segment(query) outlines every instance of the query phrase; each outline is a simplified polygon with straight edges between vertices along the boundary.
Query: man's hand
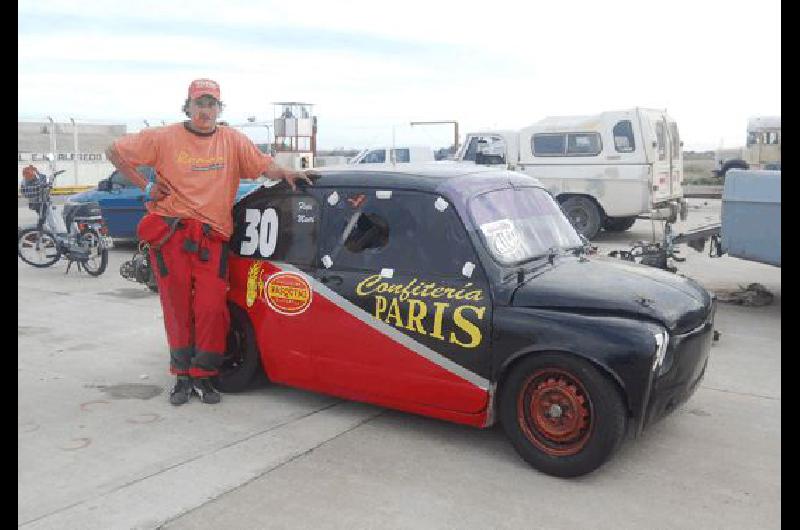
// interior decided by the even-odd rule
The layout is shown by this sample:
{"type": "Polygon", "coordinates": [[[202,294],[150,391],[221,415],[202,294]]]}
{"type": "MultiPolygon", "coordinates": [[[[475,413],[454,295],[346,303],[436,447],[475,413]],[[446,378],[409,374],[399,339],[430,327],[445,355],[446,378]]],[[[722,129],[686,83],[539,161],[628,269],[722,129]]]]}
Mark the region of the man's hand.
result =
{"type": "MultiPolygon", "coordinates": [[[[171,191],[164,183],[158,182],[148,183],[149,188],[149,196],[146,197],[146,201],[149,202],[150,201],[157,202],[170,195],[171,191]]],[[[148,190],[147,185],[144,190],[147,196],[148,190]]]]}
{"type": "Polygon", "coordinates": [[[309,185],[313,185],[312,181],[302,172],[285,169],[282,168],[281,173],[279,178],[281,178],[285,180],[293,190],[296,190],[296,186],[295,182],[299,179],[303,180],[309,185]]]}

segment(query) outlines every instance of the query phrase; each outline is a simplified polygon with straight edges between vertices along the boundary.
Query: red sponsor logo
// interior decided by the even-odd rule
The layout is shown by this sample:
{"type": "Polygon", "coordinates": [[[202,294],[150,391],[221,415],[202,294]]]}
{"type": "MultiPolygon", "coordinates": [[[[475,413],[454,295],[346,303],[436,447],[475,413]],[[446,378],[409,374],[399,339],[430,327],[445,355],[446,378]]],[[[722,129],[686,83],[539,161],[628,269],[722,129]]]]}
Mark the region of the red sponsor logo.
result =
{"type": "Polygon", "coordinates": [[[290,316],[302,313],[308,309],[312,300],[312,288],[305,278],[298,274],[290,272],[278,272],[269,277],[264,284],[263,293],[264,300],[275,312],[290,316]]]}

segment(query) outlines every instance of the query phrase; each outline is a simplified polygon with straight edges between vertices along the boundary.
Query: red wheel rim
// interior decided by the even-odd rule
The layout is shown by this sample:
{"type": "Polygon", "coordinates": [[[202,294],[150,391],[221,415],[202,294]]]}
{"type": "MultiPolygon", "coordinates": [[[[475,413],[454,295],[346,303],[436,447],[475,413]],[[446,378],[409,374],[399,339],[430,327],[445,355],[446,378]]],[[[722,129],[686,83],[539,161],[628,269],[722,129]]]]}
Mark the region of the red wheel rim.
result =
{"type": "Polygon", "coordinates": [[[525,380],[519,393],[517,404],[517,414],[520,427],[530,442],[547,454],[553,456],[568,456],[576,454],[581,451],[590,437],[593,426],[593,408],[588,394],[579,379],[566,370],[555,368],[547,368],[536,371],[525,380]]]}

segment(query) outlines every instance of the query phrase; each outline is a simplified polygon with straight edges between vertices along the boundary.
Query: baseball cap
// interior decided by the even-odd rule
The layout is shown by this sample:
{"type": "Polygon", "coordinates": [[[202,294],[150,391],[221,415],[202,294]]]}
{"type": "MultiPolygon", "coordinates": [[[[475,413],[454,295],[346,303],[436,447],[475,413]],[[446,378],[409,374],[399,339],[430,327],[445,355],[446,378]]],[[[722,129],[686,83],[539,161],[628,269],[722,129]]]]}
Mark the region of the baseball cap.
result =
{"type": "Polygon", "coordinates": [[[217,82],[210,79],[203,78],[192,81],[189,87],[188,94],[189,99],[195,99],[205,95],[209,95],[220,101],[220,88],[217,82]]]}

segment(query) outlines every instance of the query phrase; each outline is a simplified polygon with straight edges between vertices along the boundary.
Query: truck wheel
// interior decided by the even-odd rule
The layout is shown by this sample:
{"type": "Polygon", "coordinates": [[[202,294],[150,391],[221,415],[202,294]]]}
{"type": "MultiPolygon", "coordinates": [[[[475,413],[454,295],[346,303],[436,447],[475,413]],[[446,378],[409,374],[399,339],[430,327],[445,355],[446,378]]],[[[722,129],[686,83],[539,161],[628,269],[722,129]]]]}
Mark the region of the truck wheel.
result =
{"type": "Polygon", "coordinates": [[[598,207],[592,200],[586,197],[573,196],[568,198],[562,202],[562,209],[576,230],[581,234],[588,239],[592,239],[599,231],[601,227],[601,215],[598,207]]]}
{"type": "Polygon", "coordinates": [[[632,227],[636,220],[636,216],[632,217],[607,217],[603,226],[604,230],[614,232],[618,232],[625,231],[632,227]]]}
{"type": "Polygon", "coordinates": [[[500,419],[507,435],[519,455],[533,467],[545,473],[560,477],[573,477],[590,473],[608,460],[623,439],[627,425],[627,412],[621,396],[614,384],[587,361],[566,354],[546,353],[531,356],[521,361],[509,376],[501,390],[500,401],[500,419]]]}
{"type": "Polygon", "coordinates": [[[234,304],[229,304],[230,318],[230,326],[227,341],[227,345],[223,362],[219,369],[218,375],[214,377],[214,384],[220,391],[230,393],[240,392],[248,388],[254,376],[261,366],[260,357],[253,328],[245,312],[234,304]]]}

